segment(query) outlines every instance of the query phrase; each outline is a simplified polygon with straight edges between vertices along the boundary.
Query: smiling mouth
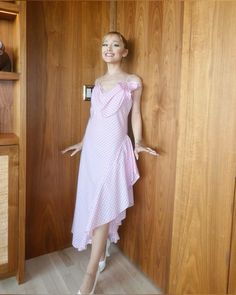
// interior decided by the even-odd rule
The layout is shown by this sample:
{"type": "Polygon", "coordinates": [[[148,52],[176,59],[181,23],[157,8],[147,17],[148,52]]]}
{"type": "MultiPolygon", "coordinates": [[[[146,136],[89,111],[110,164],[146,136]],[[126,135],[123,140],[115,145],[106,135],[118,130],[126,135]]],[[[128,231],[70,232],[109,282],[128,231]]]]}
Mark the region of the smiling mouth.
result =
{"type": "Polygon", "coordinates": [[[112,53],[105,53],[105,56],[108,57],[113,57],[115,55],[112,53]]]}

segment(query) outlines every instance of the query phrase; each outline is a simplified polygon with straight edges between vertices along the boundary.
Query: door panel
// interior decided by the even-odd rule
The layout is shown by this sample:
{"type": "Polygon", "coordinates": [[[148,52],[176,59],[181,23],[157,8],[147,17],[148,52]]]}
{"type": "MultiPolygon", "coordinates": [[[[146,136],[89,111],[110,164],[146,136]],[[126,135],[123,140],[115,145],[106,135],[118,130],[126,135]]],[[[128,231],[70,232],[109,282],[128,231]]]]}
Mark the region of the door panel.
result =
{"type": "Polygon", "coordinates": [[[177,150],[176,181],[172,243],[169,286],[168,293],[179,294],[225,294],[227,291],[231,237],[232,207],[234,200],[234,184],[236,169],[236,93],[235,80],[236,58],[235,50],[236,46],[236,1],[184,1],[184,10],[183,41],[182,59],[181,90],[179,109],[179,134],[177,150]]]}
{"type": "Polygon", "coordinates": [[[93,84],[96,77],[103,73],[104,65],[100,56],[101,38],[109,29],[109,1],[27,1],[27,60],[28,73],[27,90],[28,94],[27,105],[27,205],[26,252],[27,258],[36,256],[67,247],[71,245],[71,229],[76,191],[77,174],[79,161],[79,154],[72,158],[68,155],[62,155],[61,150],[70,145],[77,143],[82,139],[89,115],[90,102],[82,102],[83,84],[93,84]]]}

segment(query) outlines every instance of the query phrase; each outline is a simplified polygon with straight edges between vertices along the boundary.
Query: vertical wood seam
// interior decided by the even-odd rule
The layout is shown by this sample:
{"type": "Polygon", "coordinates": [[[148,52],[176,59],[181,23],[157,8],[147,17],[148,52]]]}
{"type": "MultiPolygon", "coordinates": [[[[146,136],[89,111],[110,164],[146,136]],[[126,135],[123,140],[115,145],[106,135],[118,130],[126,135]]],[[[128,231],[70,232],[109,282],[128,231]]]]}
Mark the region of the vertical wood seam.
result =
{"type": "Polygon", "coordinates": [[[21,61],[20,68],[22,75],[21,74],[20,96],[21,100],[20,113],[21,114],[20,121],[20,148],[18,154],[18,158],[20,162],[19,171],[18,186],[19,190],[18,197],[19,211],[18,220],[19,224],[18,247],[18,265],[17,272],[16,276],[19,284],[24,283],[25,279],[25,250],[26,220],[26,62],[27,64],[26,57],[26,3],[22,2],[19,2],[20,9],[19,30],[18,34],[20,39],[24,38],[20,42],[20,57],[21,61]]]}
{"type": "Polygon", "coordinates": [[[117,29],[117,1],[112,1],[114,0],[110,1],[110,26],[109,30],[112,31],[116,31],[117,29]]]}
{"type": "Polygon", "coordinates": [[[235,211],[235,207],[236,189],[236,178],[235,176],[234,189],[233,197],[232,212],[231,229],[230,242],[228,258],[229,259],[229,263],[227,277],[227,283],[226,290],[227,294],[229,294],[230,282],[231,264],[231,255],[233,239],[234,231],[234,216],[236,216],[235,211]]]}

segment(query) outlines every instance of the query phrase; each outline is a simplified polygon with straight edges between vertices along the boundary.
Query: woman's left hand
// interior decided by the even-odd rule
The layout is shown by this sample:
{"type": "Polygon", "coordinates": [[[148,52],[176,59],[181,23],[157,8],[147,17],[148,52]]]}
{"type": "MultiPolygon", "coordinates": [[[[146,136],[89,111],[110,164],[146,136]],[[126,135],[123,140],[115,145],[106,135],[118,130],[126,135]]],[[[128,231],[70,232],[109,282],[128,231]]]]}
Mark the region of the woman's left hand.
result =
{"type": "Polygon", "coordinates": [[[135,144],[135,146],[134,153],[137,160],[139,159],[139,155],[137,155],[141,152],[145,152],[150,154],[154,156],[159,156],[159,154],[154,150],[148,147],[144,146],[140,144],[135,144]]]}

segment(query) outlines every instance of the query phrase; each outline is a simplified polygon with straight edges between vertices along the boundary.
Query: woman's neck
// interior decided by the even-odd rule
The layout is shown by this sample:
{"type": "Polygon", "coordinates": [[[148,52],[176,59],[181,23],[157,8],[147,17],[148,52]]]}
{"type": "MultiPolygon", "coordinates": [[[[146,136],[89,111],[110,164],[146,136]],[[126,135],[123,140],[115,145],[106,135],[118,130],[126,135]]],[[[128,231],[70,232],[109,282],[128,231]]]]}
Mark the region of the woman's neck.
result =
{"type": "Polygon", "coordinates": [[[107,67],[107,73],[105,74],[109,75],[113,75],[123,73],[123,71],[120,65],[121,64],[109,64],[108,62],[107,67]]]}

